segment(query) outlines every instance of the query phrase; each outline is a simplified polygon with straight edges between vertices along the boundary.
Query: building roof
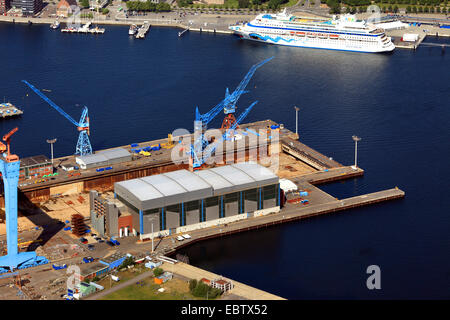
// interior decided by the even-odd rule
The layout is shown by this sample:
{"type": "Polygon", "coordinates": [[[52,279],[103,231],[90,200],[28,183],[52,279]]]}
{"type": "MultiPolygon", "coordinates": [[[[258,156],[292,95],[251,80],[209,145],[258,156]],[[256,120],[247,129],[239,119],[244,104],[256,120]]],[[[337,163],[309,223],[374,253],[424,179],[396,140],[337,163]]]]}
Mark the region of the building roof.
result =
{"type": "Polygon", "coordinates": [[[117,252],[107,257],[102,258],[99,260],[100,262],[101,263],[109,265],[110,264],[125,257],[126,255],[119,252],[117,252]]]}
{"type": "Polygon", "coordinates": [[[71,5],[76,6],[77,6],[77,4],[76,0],[60,0],[58,4],[57,5],[57,9],[61,8],[62,7],[70,7],[71,5]]]}
{"type": "Polygon", "coordinates": [[[35,156],[23,158],[20,159],[20,166],[23,167],[27,167],[31,166],[47,164],[51,164],[51,162],[49,158],[44,155],[37,155],[39,156],[35,156]]]}
{"type": "Polygon", "coordinates": [[[119,182],[115,183],[114,188],[116,194],[136,208],[143,211],[196,200],[266,185],[278,183],[278,177],[268,169],[256,163],[248,162],[250,163],[242,163],[198,171],[194,173],[187,170],[181,170],[119,182]]]}
{"type": "Polygon", "coordinates": [[[101,151],[99,151],[94,154],[87,155],[81,156],[76,157],[76,160],[80,161],[87,165],[106,162],[110,160],[118,159],[119,158],[130,157],[131,155],[126,149],[122,148],[115,148],[117,149],[112,149],[101,151]]]}
{"type": "Polygon", "coordinates": [[[88,276],[101,270],[103,270],[108,267],[104,264],[97,262],[93,262],[95,263],[85,264],[81,264],[80,268],[80,272],[82,276],[88,276]]]}
{"type": "Polygon", "coordinates": [[[129,151],[123,148],[114,148],[116,149],[111,149],[99,151],[95,154],[100,154],[104,156],[108,159],[115,159],[125,157],[127,157],[131,155],[129,151]]]}

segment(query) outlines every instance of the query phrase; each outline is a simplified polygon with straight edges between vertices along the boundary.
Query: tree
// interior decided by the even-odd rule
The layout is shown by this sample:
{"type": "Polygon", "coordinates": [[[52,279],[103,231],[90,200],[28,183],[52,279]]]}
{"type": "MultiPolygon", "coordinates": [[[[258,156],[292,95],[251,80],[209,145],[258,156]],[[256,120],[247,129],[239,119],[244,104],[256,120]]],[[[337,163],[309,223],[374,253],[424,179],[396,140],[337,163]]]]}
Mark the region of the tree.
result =
{"type": "Polygon", "coordinates": [[[398,6],[396,4],[393,8],[394,13],[397,13],[399,10],[398,6]]]}
{"type": "Polygon", "coordinates": [[[119,267],[119,269],[126,268],[131,265],[134,265],[134,261],[132,257],[127,257],[122,263],[119,267]]]}
{"type": "Polygon", "coordinates": [[[330,6],[330,13],[339,14],[341,11],[340,4],[338,0],[327,0],[327,4],[329,8],[330,6]]]}
{"type": "Polygon", "coordinates": [[[197,285],[197,280],[195,279],[191,279],[189,282],[189,290],[192,292],[197,285]]]}
{"type": "Polygon", "coordinates": [[[164,270],[158,267],[154,269],[153,272],[154,276],[157,277],[163,274],[164,272],[164,270]]]}
{"type": "Polygon", "coordinates": [[[250,3],[250,1],[248,0],[238,0],[238,4],[239,8],[248,8],[250,3]]]}
{"type": "Polygon", "coordinates": [[[88,8],[90,7],[89,0],[81,0],[81,1],[80,3],[83,8],[88,8]]]}

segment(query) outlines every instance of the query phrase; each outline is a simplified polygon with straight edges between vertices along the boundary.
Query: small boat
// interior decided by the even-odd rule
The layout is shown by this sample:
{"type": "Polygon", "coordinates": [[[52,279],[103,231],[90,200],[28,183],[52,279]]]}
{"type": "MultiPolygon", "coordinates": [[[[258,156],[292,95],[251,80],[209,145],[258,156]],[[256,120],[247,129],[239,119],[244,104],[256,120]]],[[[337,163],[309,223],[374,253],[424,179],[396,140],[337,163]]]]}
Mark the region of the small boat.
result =
{"type": "Polygon", "coordinates": [[[137,25],[134,24],[130,26],[129,31],[129,35],[135,35],[138,29],[137,25]]]}
{"type": "Polygon", "coordinates": [[[50,26],[51,29],[55,29],[55,30],[59,28],[60,26],[60,22],[57,20],[53,22],[50,26]]]}
{"type": "Polygon", "coordinates": [[[52,266],[54,270],[59,270],[67,268],[67,264],[61,264],[63,265],[57,264],[53,264],[52,266]]]}

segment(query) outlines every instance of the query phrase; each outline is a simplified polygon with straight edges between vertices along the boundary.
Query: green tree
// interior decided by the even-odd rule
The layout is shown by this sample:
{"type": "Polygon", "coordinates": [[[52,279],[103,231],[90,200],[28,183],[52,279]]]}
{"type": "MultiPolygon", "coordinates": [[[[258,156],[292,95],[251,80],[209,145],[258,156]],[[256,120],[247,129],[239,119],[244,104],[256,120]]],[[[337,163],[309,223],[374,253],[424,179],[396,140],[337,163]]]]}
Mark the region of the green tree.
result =
{"type": "Polygon", "coordinates": [[[342,11],[341,10],[340,4],[338,0],[327,0],[327,4],[330,9],[330,13],[337,14],[338,14],[342,11]]]}
{"type": "Polygon", "coordinates": [[[250,1],[248,0],[238,0],[238,4],[239,8],[248,8],[250,4],[250,1]]]}
{"type": "Polygon", "coordinates": [[[163,274],[164,272],[164,270],[158,267],[154,269],[153,272],[154,276],[157,277],[163,274]]]}
{"type": "Polygon", "coordinates": [[[195,279],[191,279],[189,282],[189,289],[191,293],[197,285],[197,280],[195,279]]]}
{"type": "Polygon", "coordinates": [[[90,7],[89,0],[81,0],[80,3],[83,8],[88,8],[90,7]]]}
{"type": "Polygon", "coordinates": [[[134,265],[134,261],[132,257],[127,257],[122,263],[119,267],[119,269],[126,268],[131,265],[134,265]]]}

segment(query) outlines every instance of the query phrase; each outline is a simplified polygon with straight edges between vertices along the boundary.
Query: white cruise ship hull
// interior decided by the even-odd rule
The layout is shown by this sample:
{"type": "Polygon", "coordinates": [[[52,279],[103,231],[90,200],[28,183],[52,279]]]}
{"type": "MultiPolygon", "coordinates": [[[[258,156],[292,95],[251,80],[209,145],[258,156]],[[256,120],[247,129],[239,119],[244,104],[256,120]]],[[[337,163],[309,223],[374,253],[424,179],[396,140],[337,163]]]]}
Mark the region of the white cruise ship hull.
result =
{"type": "Polygon", "coordinates": [[[322,20],[301,18],[291,15],[286,14],[286,9],[284,12],[277,14],[260,14],[255,19],[250,22],[229,27],[236,35],[243,39],[272,44],[299,47],[360,52],[375,53],[390,52],[394,50],[395,46],[392,42],[390,37],[387,37],[383,29],[377,27],[362,20],[357,20],[353,15],[347,15],[341,16],[338,20],[334,15],[332,20],[322,20]]]}
{"type": "Polygon", "coordinates": [[[377,53],[390,52],[394,50],[396,46],[390,41],[386,46],[378,45],[368,46],[350,42],[346,40],[322,39],[317,37],[313,38],[306,37],[291,37],[287,36],[283,37],[275,37],[267,36],[257,33],[248,33],[236,31],[234,33],[242,39],[271,44],[318,49],[349,51],[371,53],[377,53]]]}

